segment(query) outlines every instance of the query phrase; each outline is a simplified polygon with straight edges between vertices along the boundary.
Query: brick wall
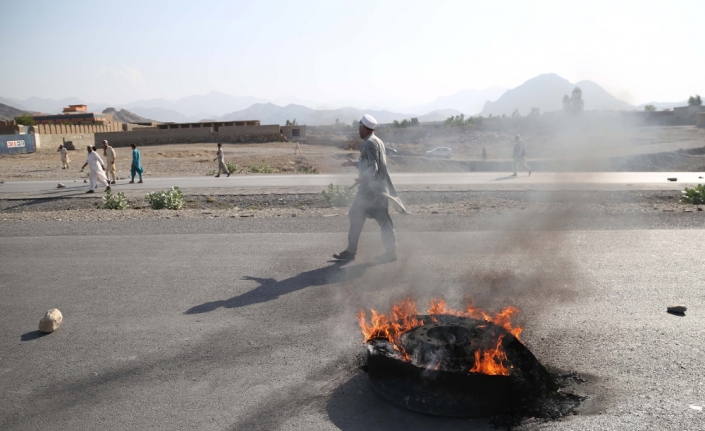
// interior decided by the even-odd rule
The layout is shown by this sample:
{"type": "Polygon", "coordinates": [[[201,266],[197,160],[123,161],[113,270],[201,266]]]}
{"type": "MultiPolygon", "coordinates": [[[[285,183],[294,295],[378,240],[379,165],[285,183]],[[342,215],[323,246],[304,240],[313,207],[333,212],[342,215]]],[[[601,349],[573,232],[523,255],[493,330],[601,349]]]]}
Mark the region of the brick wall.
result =
{"type": "Polygon", "coordinates": [[[114,122],[109,125],[73,125],[51,124],[39,124],[32,126],[34,134],[60,134],[64,135],[69,134],[86,134],[106,132],[117,131],[123,130],[123,123],[118,122],[114,122]]]}

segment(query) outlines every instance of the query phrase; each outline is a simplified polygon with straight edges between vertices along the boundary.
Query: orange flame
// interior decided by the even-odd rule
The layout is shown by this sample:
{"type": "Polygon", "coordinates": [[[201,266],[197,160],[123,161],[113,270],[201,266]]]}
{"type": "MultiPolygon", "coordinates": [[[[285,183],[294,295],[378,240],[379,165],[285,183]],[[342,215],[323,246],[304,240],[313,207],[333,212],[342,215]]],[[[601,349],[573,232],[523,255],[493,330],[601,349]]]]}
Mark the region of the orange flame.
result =
{"type": "MultiPolygon", "coordinates": [[[[364,338],[365,343],[371,340],[380,338],[388,340],[400,354],[403,360],[407,361],[412,360],[401,345],[401,336],[406,332],[424,324],[423,320],[417,318],[418,312],[416,302],[410,298],[406,298],[393,305],[389,315],[379,313],[372,308],[370,323],[368,325],[365,311],[361,310],[357,315],[364,338]]],[[[465,310],[456,310],[448,306],[447,302],[441,298],[435,298],[430,301],[427,313],[432,316],[437,315],[452,315],[460,317],[467,317],[490,322],[505,329],[518,340],[523,328],[519,327],[514,327],[511,322],[512,317],[520,312],[517,308],[509,306],[493,316],[486,312],[474,306],[472,300],[468,300],[465,310]]],[[[509,371],[504,364],[508,360],[502,345],[503,336],[499,336],[493,348],[475,350],[475,364],[470,371],[480,373],[492,375],[509,375],[509,371]]],[[[437,369],[440,364],[436,364],[437,369]]]]}
{"type": "Polygon", "coordinates": [[[475,351],[475,364],[470,370],[470,372],[479,373],[490,375],[510,375],[509,371],[503,363],[507,361],[506,353],[502,347],[502,342],[503,336],[499,336],[495,348],[483,350],[479,349],[475,351]]]}

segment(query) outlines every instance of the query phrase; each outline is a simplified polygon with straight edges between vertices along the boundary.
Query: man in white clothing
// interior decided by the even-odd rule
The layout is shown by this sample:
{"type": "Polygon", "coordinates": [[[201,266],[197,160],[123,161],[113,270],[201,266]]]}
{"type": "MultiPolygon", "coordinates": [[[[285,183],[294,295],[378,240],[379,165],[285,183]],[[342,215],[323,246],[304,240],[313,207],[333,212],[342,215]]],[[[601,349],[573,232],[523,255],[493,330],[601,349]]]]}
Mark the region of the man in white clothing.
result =
{"type": "Polygon", "coordinates": [[[110,146],[107,140],[103,140],[103,144],[106,166],[106,171],[109,183],[112,184],[116,184],[116,170],[115,163],[116,155],[115,151],[112,146],[110,146]]]}
{"type": "Polygon", "coordinates": [[[86,193],[94,193],[94,189],[97,187],[97,183],[99,183],[106,186],[106,191],[111,189],[105,174],[103,161],[91,146],[87,146],[88,156],[85,164],[81,167],[82,172],[86,166],[89,166],[90,188],[86,193]]]}

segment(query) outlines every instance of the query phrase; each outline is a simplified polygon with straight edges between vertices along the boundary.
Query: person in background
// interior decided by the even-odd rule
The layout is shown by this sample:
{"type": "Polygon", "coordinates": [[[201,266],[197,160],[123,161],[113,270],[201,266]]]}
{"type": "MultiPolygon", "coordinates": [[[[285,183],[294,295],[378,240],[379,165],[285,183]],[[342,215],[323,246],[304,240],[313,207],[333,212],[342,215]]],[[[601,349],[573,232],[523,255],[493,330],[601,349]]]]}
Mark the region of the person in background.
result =
{"type": "Polygon", "coordinates": [[[214,161],[218,159],[218,165],[219,167],[217,175],[215,175],[216,178],[220,177],[221,173],[221,172],[225,172],[227,175],[227,177],[229,177],[231,173],[230,172],[227,167],[227,166],[224,161],[224,154],[222,148],[222,144],[218,142],[217,147],[218,147],[216,159],[215,157],[214,161]]]}
{"type": "Polygon", "coordinates": [[[298,155],[300,156],[301,155],[301,151],[300,144],[299,142],[296,143],[295,152],[295,156],[298,155]]]}
{"type": "Polygon", "coordinates": [[[103,145],[106,164],[106,170],[108,181],[112,184],[116,184],[116,169],[115,164],[116,154],[114,149],[109,145],[107,140],[103,140],[103,145]]]}
{"type": "Polygon", "coordinates": [[[87,165],[89,167],[90,189],[85,193],[94,193],[94,189],[97,188],[97,183],[99,183],[106,186],[106,191],[110,190],[111,188],[105,175],[103,161],[99,156],[92,146],[87,146],[88,156],[85,164],[82,166],[81,171],[83,171],[87,165]]]}
{"type": "Polygon", "coordinates": [[[135,175],[139,174],[139,183],[143,183],[142,175],[144,171],[141,165],[141,160],[140,153],[137,149],[135,144],[131,144],[132,152],[131,176],[131,181],[128,183],[134,183],[135,175]]]}
{"type": "Polygon", "coordinates": [[[348,247],[343,251],[332,256],[336,259],[347,261],[354,260],[357,252],[359,238],[367,218],[374,218],[380,226],[382,235],[382,242],[387,252],[377,259],[384,262],[391,262],[397,260],[396,247],[396,236],[394,226],[389,213],[389,202],[394,203],[402,212],[407,213],[395,189],[388,174],[384,144],[374,133],[377,122],[371,115],[365,114],[359,124],[359,136],[365,140],[360,149],[360,155],[357,162],[349,158],[342,166],[355,166],[358,170],[358,177],[352,187],[360,186],[349,212],[350,226],[348,236],[348,247]]]}
{"type": "Polygon", "coordinates": [[[510,176],[515,177],[517,176],[517,165],[528,171],[528,176],[531,176],[532,171],[530,167],[526,164],[526,150],[524,141],[521,139],[520,135],[516,134],[515,137],[515,144],[513,150],[513,159],[514,173],[510,176]]]}
{"type": "Polygon", "coordinates": [[[483,146],[482,149],[482,160],[483,162],[487,160],[487,152],[485,146],[483,146]]]}
{"type": "Polygon", "coordinates": [[[68,169],[69,167],[69,161],[68,154],[67,150],[62,143],[61,145],[60,143],[58,150],[56,151],[60,152],[60,155],[62,163],[62,169],[68,169]]]}

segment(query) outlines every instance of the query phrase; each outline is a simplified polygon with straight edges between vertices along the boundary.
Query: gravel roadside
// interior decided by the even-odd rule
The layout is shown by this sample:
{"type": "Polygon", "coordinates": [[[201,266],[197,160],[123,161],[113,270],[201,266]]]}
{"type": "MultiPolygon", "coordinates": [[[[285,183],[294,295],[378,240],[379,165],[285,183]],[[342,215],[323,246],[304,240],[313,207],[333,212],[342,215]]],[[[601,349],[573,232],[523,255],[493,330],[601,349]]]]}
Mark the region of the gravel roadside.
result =
{"type": "MultiPolygon", "coordinates": [[[[66,198],[24,200],[0,200],[0,222],[66,220],[64,221],[165,219],[174,218],[230,218],[249,217],[260,218],[283,217],[325,217],[346,216],[347,208],[330,207],[321,194],[264,195],[232,195],[222,196],[186,195],[184,209],[176,211],[168,210],[152,210],[142,198],[128,198],[130,208],[122,211],[99,209],[101,194],[93,198],[74,199],[66,198]]],[[[705,206],[696,206],[680,203],[678,194],[671,191],[471,191],[467,192],[405,192],[401,196],[411,214],[482,215],[513,214],[527,216],[556,213],[609,215],[615,214],[674,213],[701,213],[705,206]]]]}

